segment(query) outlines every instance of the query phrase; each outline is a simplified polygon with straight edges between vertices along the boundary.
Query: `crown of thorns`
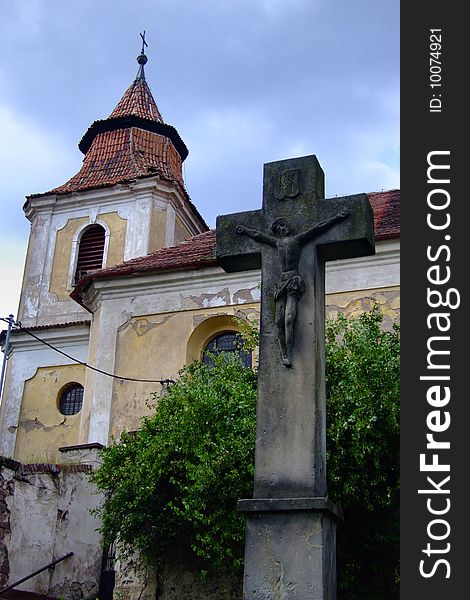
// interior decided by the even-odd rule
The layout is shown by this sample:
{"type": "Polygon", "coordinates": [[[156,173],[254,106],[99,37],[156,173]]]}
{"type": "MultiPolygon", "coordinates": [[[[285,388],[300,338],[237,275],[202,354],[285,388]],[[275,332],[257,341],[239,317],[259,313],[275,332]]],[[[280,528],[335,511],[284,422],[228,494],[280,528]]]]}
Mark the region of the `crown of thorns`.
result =
{"type": "Polygon", "coordinates": [[[279,226],[289,226],[288,220],[283,217],[280,217],[274,221],[271,227],[272,232],[275,233],[277,230],[279,226]]]}

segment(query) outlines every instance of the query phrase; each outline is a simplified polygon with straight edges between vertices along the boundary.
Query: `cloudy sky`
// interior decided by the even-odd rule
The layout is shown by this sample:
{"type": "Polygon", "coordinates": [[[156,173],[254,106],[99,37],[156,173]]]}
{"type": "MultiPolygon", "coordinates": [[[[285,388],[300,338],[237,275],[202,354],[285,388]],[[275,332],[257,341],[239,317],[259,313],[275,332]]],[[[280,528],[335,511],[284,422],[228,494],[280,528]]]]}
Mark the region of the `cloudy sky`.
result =
{"type": "Polygon", "coordinates": [[[210,227],[218,214],[258,208],[261,204],[262,166],[265,162],[316,153],[326,173],[327,197],[399,187],[399,0],[0,0],[0,278],[0,316],[16,313],[29,225],[22,212],[23,197],[59,186],[79,170],[82,158],[77,144],[93,120],[107,117],[135,76],[140,45],[139,32],[145,30],[148,43],[146,77],[165,121],[178,129],[190,152],[184,168],[186,187],[210,227]]]}

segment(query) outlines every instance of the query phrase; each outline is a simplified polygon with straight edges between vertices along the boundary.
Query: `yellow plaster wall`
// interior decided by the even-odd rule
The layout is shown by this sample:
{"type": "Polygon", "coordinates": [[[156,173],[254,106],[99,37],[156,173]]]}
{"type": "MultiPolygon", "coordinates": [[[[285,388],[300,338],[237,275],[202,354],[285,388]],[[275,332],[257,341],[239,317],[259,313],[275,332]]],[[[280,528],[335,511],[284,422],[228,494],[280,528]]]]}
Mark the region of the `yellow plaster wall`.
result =
{"type": "MultiPolygon", "coordinates": [[[[64,301],[69,299],[70,290],[67,286],[69,273],[73,239],[78,229],[89,223],[89,217],[82,217],[69,219],[64,227],[57,232],[50,284],[50,291],[56,295],[59,301],[64,301]]],[[[117,212],[100,214],[98,218],[109,226],[110,233],[107,257],[105,266],[109,267],[123,262],[127,221],[119,216],[117,212]]]]}
{"type": "Polygon", "coordinates": [[[98,215],[98,219],[102,221],[108,225],[110,232],[109,244],[106,262],[106,267],[110,267],[122,263],[124,259],[125,242],[127,227],[127,220],[120,217],[117,212],[112,212],[98,215]]]}
{"type": "MultiPolygon", "coordinates": [[[[246,316],[257,312],[257,304],[193,310],[130,318],[118,331],[115,372],[124,376],[156,380],[176,378],[179,369],[192,360],[201,357],[201,352],[206,342],[219,331],[240,330],[229,315],[246,316]]],[[[118,439],[122,431],[131,431],[140,428],[141,417],[152,412],[146,404],[154,391],[159,396],[162,390],[160,383],[145,383],[118,380],[114,381],[110,434],[118,439]]]]}
{"type": "Polygon", "coordinates": [[[179,243],[187,239],[191,236],[191,234],[181,220],[178,215],[176,215],[175,222],[175,244],[179,243]]]}
{"type": "MultiPolygon", "coordinates": [[[[118,331],[117,338],[115,372],[121,373],[125,376],[156,380],[176,378],[179,368],[195,359],[200,359],[202,350],[214,335],[221,331],[240,330],[232,316],[259,317],[259,303],[253,303],[228,307],[208,308],[161,314],[131,317],[118,331]]],[[[141,417],[150,413],[151,409],[147,404],[152,392],[156,392],[158,398],[162,389],[159,383],[143,383],[115,380],[113,391],[110,434],[118,439],[122,431],[131,431],[140,428],[141,417]]],[[[384,325],[388,328],[399,319],[400,301],[398,286],[388,288],[331,294],[326,297],[326,315],[331,317],[341,312],[349,315],[356,316],[372,307],[376,301],[384,313],[384,325]]]]}
{"type": "MultiPolygon", "coordinates": [[[[154,207],[151,214],[149,249],[149,253],[153,252],[165,246],[166,240],[167,218],[167,212],[166,208],[154,207]]],[[[175,245],[187,239],[192,235],[177,213],[175,216],[175,224],[174,243],[175,245]]]]}
{"type": "Polygon", "coordinates": [[[149,253],[153,252],[161,248],[165,245],[166,235],[167,214],[166,209],[158,207],[154,207],[151,214],[150,234],[149,245],[149,253]]]}
{"type": "Polygon", "coordinates": [[[84,385],[85,381],[85,367],[81,365],[64,365],[52,367],[42,367],[38,369],[33,377],[25,382],[14,456],[16,460],[26,463],[37,462],[60,462],[59,447],[78,444],[81,411],[75,415],[66,416],[61,414],[58,408],[58,394],[67,383],[75,382],[84,385]]]}

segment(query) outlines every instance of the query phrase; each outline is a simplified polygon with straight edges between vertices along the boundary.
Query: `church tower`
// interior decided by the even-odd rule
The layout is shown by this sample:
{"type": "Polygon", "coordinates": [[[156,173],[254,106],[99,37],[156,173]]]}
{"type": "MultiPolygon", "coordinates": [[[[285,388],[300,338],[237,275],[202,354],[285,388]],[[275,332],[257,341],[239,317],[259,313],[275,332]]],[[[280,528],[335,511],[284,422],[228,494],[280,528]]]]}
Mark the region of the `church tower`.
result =
{"type": "Polygon", "coordinates": [[[69,297],[76,283],[87,270],[109,267],[137,257],[142,257],[162,247],[174,245],[192,236],[207,230],[207,226],[186,192],[182,174],[182,164],[189,153],[176,128],[164,122],[145,77],[146,56],[143,49],[137,60],[139,67],[136,77],[107,119],[94,121],[78,145],[84,156],[81,170],[65,183],[47,192],[28,196],[24,208],[26,216],[32,223],[18,318],[25,327],[58,324],[85,319],[90,316],[69,297]]]}
{"type": "MultiPolygon", "coordinates": [[[[137,75],[107,119],[94,121],[78,145],[84,156],[81,169],[65,183],[47,192],[28,196],[23,209],[31,225],[18,317],[25,331],[15,330],[10,341],[10,354],[0,410],[0,454],[22,461],[58,459],[58,448],[86,442],[92,402],[104,403],[112,379],[108,378],[106,390],[89,382],[85,365],[93,352],[98,352],[102,367],[112,373],[114,361],[110,341],[116,333],[109,319],[96,316],[69,296],[87,271],[106,269],[133,259],[142,258],[162,248],[174,246],[209,229],[191,201],[184,184],[181,166],[189,153],[177,130],[164,122],[145,77],[146,57],[143,44],[139,57],[137,75]]],[[[97,419],[101,423],[99,409],[97,419]]]]}

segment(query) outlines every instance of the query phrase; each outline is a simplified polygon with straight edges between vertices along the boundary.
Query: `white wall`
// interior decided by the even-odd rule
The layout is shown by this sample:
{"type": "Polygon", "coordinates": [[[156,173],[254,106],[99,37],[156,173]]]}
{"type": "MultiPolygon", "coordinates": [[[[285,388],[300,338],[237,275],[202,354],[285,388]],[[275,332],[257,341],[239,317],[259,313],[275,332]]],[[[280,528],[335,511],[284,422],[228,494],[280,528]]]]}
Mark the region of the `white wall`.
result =
{"type": "Polygon", "coordinates": [[[19,467],[19,471],[2,466],[0,474],[14,492],[5,498],[9,513],[9,527],[11,532],[4,542],[7,549],[10,568],[9,583],[14,582],[71,551],[75,555],[56,565],[55,570],[47,570],[17,587],[22,590],[72,600],[80,589],[83,599],[98,593],[102,554],[99,534],[96,530],[99,526],[99,520],[90,514],[89,509],[98,505],[102,499],[88,479],[87,467],[81,465],[58,468],[52,465],[19,467]]]}

